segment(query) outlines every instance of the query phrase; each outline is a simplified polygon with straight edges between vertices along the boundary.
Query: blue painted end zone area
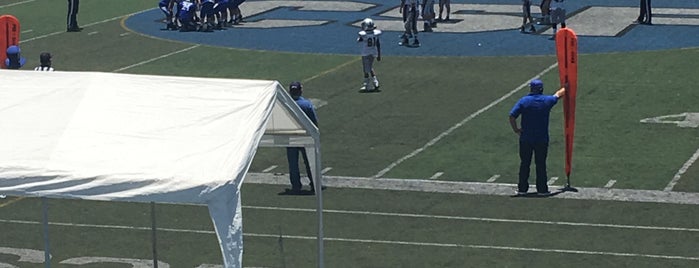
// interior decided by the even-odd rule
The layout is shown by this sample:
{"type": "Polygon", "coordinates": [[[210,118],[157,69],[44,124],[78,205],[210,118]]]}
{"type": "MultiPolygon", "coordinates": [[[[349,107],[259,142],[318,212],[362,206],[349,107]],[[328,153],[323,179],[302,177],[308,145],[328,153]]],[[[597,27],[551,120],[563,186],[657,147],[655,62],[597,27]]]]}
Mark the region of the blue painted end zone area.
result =
{"type": "MultiPolygon", "coordinates": [[[[554,42],[549,39],[552,32],[546,27],[537,25],[538,34],[523,34],[518,31],[522,21],[520,0],[452,0],[451,23],[438,25],[431,33],[420,32],[419,37],[422,44],[421,48],[410,48],[398,46],[401,20],[397,11],[400,0],[322,1],[287,1],[248,0],[240,7],[247,23],[212,33],[164,31],[164,24],[158,21],[164,17],[154,0],[154,8],[126,19],[126,26],[131,30],[155,37],[209,45],[259,50],[356,55],[360,52],[355,41],[359,30],[357,23],[366,17],[371,17],[384,32],[381,41],[383,55],[424,56],[487,56],[554,55],[554,42]],[[289,23],[309,25],[288,27],[289,23]]],[[[590,0],[586,1],[566,0],[565,4],[568,27],[578,32],[580,53],[620,52],[695,47],[699,46],[699,0],[653,1],[654,25],[638,25],[630,23],[638,16],[639,0],[590,0]]],[[[531,11],[536,17],[540,13],[537,0],[531,11]]],[[[418,27],[421,32],[423,28],[421,20],[418,27]]]]}

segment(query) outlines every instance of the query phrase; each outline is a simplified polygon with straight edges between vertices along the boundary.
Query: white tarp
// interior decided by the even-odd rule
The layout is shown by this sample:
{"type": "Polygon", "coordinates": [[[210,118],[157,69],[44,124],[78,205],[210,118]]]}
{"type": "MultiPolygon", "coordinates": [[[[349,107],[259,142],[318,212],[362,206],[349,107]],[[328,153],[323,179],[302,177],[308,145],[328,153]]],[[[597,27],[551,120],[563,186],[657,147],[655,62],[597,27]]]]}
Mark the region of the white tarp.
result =
{"type": "Polygon", "coordinates": [[[240,199],[240,187],[258,146],[264,137],[268,146],[284,146],[299,141],[298,145],[313,148],[318,131],[296,106],[277,81],[177,77],[88,72],[45,72],[0,70],[0,194],[9,195],[148,202],[203,204],[208,206],[220,243],[226,267],[240,267],[242,263],[242,219],[240,199]]]}

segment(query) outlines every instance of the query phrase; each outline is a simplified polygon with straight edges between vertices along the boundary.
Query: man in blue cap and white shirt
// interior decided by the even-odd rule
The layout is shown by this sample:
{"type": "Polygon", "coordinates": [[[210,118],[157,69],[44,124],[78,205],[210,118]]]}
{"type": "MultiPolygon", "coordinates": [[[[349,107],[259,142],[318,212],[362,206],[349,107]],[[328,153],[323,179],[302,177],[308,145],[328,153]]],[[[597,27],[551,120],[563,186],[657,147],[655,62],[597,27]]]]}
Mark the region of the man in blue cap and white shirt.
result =
{"type": "Polygon", "coordinates": [[[530,82],[530,93],[519,100],[514,106],[509,114],[509,122],[514,132],[519,135],[519,153],[520,159],[519,178],[517,195],[526,195],[529,187],[528,179],[530,174],[530,167],[533,153],[536,167],[536,186],[538,195],[546,195],[550,194],[547,184],[546,162],[548,150],[549,138],[549,116],[552,108],[565,93],[565,87],[561,88],[552,95],[543,95],[544,84],[540,79],[535,79],[530,82]],[[517,118],[522,116],[520,129],[517,124],[517,118]]]}

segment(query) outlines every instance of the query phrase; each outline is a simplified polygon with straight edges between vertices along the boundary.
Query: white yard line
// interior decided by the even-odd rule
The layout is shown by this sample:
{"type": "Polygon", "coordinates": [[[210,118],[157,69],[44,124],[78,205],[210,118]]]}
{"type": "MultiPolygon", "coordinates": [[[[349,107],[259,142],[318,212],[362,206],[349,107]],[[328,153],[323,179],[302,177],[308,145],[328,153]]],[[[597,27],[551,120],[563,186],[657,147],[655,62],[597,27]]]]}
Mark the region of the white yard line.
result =
{"type": "Polygon", "coordinates": [[[24,1],[10,4],[0,6],[0,9],[13,6],[24,4],[36,1],[37,0],[26,0],[28,1],[24,1]]]}
{"type": "MultiPolygon", "coordinates": [[[[489,218],[479,217],[454,216],[422,214],[400,213],[365,211],[354,211],[342,210],[324,209],[323,212],[328,213],[353,215],[372,216],[383,216],[392,217],[415,218],[468,221],[489,222],[527,224],[550,225],[570,226],[624,229],[642,230],[665,231],[699,232],[699,228],[687,228],[673,227],[651,226],[609,224],[574,222],[552,221],[531,220],[517,219],[489,218]]],[[[251,209],[280,211],[301,212],[316,213],[317,209],[272,207],[258,206],[243,206],[243,208],[251,209]]]]}
{"type": "Polygon", "coordinates": [[[697,150],[694,154],[678,171],[674,176],[673,178],[664,189],[664,191],[672,191],[675,186],[679,181],[680,180],[682,175],[699,159],[699,149],[697,149],[697,150]]]}
{"type": "MultiPolygon", "coordinates": [[[[120,19],[144,12],[149,10],[144,10],[132,13],[111,18],[96,22],[88,24],[82,25],[84,27],[88,27],[108,22],[120,19]]],[[[57,31],[59,32],[55,32],[43,35],[30,38],[21,40],[22,43],[30,42],[36,40],[41,39],[52,36],[64,33],[67,33],[64,31],[57,31]]]]}
{"type": "MultiPolygon", "coordinates": [[[[428,148],[434,145],[457,129],[459,128],[473,119],[498,104],[507,99],[528,85],[530,81],[527,81],[508,93],[472,114],[471,114],[456,124],[429,141],[421,147],[395,161],[373,176],[373,178],[380,178],[397,166],[403,162],[419,154],[428,148]]],[[[557,67],[558,63],[555,63],[550,66],[532,78],[532,79],[540,77],[557,67]]]]}
{"type": "Polygon", "coordinates": [[[193,46],[180,50],[166,54],[147,60],[134,64],[114,70],[113,72],[118,72],[123,71],[128,69],[146,64],[155,61],[171,56],[177,54],[188,51],[195,48],[199,47],[200,45],[199,46],[198,44],[193,46]]]}

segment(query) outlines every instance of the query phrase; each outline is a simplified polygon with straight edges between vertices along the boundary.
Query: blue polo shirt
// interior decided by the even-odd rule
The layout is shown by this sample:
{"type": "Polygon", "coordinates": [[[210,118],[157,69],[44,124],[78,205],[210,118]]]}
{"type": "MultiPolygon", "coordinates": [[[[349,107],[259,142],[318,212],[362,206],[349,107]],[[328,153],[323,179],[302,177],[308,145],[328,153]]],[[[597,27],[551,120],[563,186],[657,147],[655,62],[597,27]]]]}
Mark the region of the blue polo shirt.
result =
{"type": "Polygon", "coordinates": [[[516,118],[522,115],[521,124],[522,134],[521,132],[520,141],[533,142],[549,142],[549,119],[550,111],[557,102],[558,98],[552,95],[544,95],[540,93],[531,93],[526,96],[522,97],[515,105],[510,112],[510,116],[516,118]]]}
{"type": "Polygon", "coordinates": [[[311,101],[300,96],[296,97],[294,97],[294,99],[297,104],[301,109],[314,124],[314,125],[318,126],[318,124],[315,109],[311,101]]]}

